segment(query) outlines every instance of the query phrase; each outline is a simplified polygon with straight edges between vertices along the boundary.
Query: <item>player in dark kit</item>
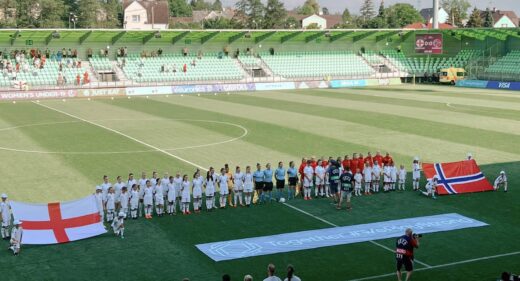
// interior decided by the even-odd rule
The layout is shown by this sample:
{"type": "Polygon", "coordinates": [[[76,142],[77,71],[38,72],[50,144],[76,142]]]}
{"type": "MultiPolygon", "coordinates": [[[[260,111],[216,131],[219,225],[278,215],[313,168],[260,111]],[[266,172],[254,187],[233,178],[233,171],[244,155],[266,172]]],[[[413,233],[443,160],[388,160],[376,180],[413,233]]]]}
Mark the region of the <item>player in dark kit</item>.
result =
{"type": "Polygon", "coordinates": [[[340,172],[339,165],[341,164],[336,161],[332,160],[329,167],[327,172],[329,181],[330,191],[333,196],[335,202],[339,202],[338,199],[338,187],[340,182],[339,177],[340,179],[340,172]]]}
{"type": "Polygon", "coordinates": [[[338,210],[341,210],[341,207],[344,200],[346,200],[347,211],[351,210],[352,209],[351,204],[351,197],[353,189],[353,185],[354,177],[352,173],[350,171],[350,167],[346,167],[346,168],[343,172],[340,177],[340,196],[337,207],[338,210]]]}
{"type": "Polygon", "coordinates": [[[413,234],[413,230],[409,228],[405,230],[405,234],[397,239],[396,246],[397,275],[399,281],[403,280],[402,279],[401,268],[404,266],[407,272],[405,281],[409,281],[413,271],[414,249],[419,247],[419,236],[413,234]]]}

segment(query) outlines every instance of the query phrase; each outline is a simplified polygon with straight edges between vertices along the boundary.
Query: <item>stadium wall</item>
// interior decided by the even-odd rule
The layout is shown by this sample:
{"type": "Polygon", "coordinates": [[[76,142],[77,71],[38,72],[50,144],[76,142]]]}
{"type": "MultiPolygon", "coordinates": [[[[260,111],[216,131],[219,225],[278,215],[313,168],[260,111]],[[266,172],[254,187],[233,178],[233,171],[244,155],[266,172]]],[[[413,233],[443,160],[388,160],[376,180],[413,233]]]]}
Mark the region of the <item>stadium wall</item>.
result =
{"type": "Polygon", "coordinates": [[[497,81],[475,80],[459,80],[461,81],[457,81],[456,86],[459,87],[475,88],[488,89],[492,89],[511,90],[520,91],[520,82],[507,82],[497,81]]]}

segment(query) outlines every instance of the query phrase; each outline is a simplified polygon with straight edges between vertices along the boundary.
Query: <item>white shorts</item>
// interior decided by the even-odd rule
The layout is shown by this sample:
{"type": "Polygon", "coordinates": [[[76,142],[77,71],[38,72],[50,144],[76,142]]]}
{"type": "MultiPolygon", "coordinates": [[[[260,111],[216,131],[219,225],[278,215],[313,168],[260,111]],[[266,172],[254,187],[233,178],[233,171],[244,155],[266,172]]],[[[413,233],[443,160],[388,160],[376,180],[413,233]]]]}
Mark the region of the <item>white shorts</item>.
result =
{"type": "Polygon", "coordinates": [[[420,174],[415,174],[415,172],[412,176],[412,177],[414,181],[418,181],[420,178],[420,174]]]}
{"type": "Polygon", "coordinates": [[[244,187],[244,192],[249,193],[253,192],[253,184],[245,184],[244,187]]]}
{"type": "Polygon", "coordinates": [[[234,186],[233,190],[234,192],[241,191],[244,189],[243,186],[244,185],[240,185],[238,186],[234,186]]]}
{"type": "Polygon", "coordinates": [[[2,220],[2,222],[1,226],[4,227],[9,227],[10,225],[10,220],[2,220]]]}
{"type": "Polygon", "coordinates": [[[361,184],[356,183],[355,185],[355,189],[361,189],[361,184]]]}
{"type": "Polygon", "coordinates": [[[193,197],[197,197],[198,198],[202,197],[202,190],[199,188],[194,188],[193,191],[193,197]]]}
{"type": "Polygon", "coordinates": [[[155,200],[155,204],[158,205],[164,205],[164,198],[161,196],[156,196],[155,200]]]}
{"type": "Polygon", "coordinates": [[[405,179],[403,178],[401,179],[399,179],[399,183],[401,184],[405,184],[405,179]]]}
{"type": "Polygon", "coordinates": [[[145,196],[143,201],[144,205],[153,205],[153,197],[149,196],[145,196]]]}
{"type": "Polygon", "coordinates": [[[316,177],[315,181],[315,185],[322,185],[324,184],[324,180],[323,180],[318,177],[316,177]]]}
{"type": "Polygon", "coordinates": [[[182,203],[190,203],[191,200],[190,196],[182,196],[182,203]]]}

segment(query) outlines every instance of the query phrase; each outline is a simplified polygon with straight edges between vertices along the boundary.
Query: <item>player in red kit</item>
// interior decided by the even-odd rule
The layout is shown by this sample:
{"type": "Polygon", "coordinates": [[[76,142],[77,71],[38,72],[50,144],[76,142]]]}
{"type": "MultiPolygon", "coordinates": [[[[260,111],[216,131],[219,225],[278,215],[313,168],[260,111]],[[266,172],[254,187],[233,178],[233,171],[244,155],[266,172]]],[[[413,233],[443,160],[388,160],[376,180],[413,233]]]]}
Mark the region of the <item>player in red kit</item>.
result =
{"type": "Polygon", "coordinates": [[[350,163],[350,170],[352,171],[356,171],[358,167],[358,157],[357,153],[353,153],[352,159],[350,163]]]}
{"type": "Polygon", "coordinates": [[[342,164],[343,169],[346,170],[347,167],[350,168],[351,160],[349,155],[345,155],[345,157],[341,164],[342,164]]]}
{"type": "Polygon", "coordinates": [[[373,162],[377,161],[377,162],[381,168],[383,164],[383,158],[380,153],[381,152],[377,151],[375,156],[373,158],[373,162]]]}
{"type": "Polygon", "coordinates": [[[383,159],[383,164],[387,165],[391,165],[389,164],[393,163],[393,159],[387,151],[385,158],[384,156],[383,159]]]}
{"type": "Polygon", "coordinates": [[[361,172],[362,173],[364,169],[365,164],[363,154],[360,153],[358,159],[358,163],[357,170],[358,168],[361,172]]]}
{"type": "Polygon", "coordinates": [[[367,163],[368,162],[370,167],[373,167],[373,158],[371,154],[371,152],[368,152],[367,158],[366,156],[364,159],[364,163],[367,163]]]}

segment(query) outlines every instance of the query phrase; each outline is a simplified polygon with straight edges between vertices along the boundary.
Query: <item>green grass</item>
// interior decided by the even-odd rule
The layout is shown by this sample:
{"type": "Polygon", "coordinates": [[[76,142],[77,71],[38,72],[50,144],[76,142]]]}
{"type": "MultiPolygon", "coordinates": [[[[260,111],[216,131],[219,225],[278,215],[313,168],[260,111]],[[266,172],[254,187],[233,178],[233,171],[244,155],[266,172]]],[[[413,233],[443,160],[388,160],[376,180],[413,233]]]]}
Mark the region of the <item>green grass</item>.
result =
{"type": "MultiPolygon", "coordinates": [[[[490,181],[501,170],[507,170],[511,192],[492,192],[443,197],[433,201],[411,191],[354,198],[354,210],[349,213],[334,210],[327,199],[304,201],[299,199],[288,202],[293,206],[332,223],[342,226],[454,212],[488,223],[489,226],[424,235],[416,258],[429,265],[442,267],[429,269],[417,263],[413,280],[494,280],[503,271],[519,271],[519,255],[515,255],[453,265],[446,264],[520,251],[519,181],[520,165],[519,137],[520,133],[520,95],[507,91],[492,92],[445,87],[405,86],[398,87],[333,90],[307,90],[209,96],[158,96],[149,98],[41,101],[41,104],[100,125],[91,124],[31,102],[0,103],[0,192],[7,192],[12,200],[34,202],[70,200],[91,194],[103,175],[126,177],[129,172],[192,173],[195,167],[124,136],[129,136],[204,167],[220,167],[225,163],[244,166],[258,163],[298,161],[303,156],[342,156],[353,152],[388,151],[409,169],[412,157],[419,154],[423,161],[451,161],[463,158],[468,151],[472,152],[490,181]],[[216,143],[240,137],[244,132],[238,125],[247,129],[247,135],[232,142],[190,149],[185,147],[216,143]],[[390,110],[377,111],[386,105],[390,110]]],[[[181,280],[184,276],[196,280],[218,280],[223,273],[230,273],[233,280],[241,280],[245,274],[252,274],[256,280],[263,280],[267,263],[276,263],[281,276],[287,263],[293,264],[302,280],[317,281],[326,280],[343,281],[394,272],[393,253],[370,243],[360,243],[220,262],[215,263],[195,248],[195,244],[331,227],[326,223],[278,203],[245,209],[238,208],[197,215],[156,218],[127,222],[126,239],[120,240],[109,234],[63,245],[25,246],[20,257],[11,257],[6,250],[0,255],[1,280],[181,280]]],[[[389,248],[394,248],[394,239],[376,241],[389,248]]],[[[395,280],[395,276],[385,276],[375,280],[395,280]]]]}

